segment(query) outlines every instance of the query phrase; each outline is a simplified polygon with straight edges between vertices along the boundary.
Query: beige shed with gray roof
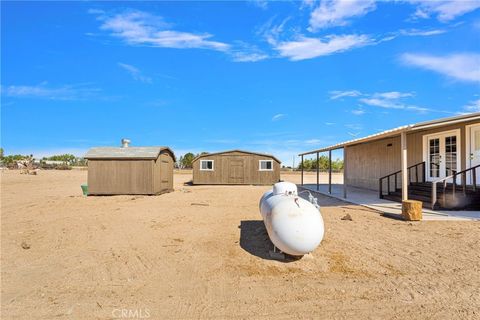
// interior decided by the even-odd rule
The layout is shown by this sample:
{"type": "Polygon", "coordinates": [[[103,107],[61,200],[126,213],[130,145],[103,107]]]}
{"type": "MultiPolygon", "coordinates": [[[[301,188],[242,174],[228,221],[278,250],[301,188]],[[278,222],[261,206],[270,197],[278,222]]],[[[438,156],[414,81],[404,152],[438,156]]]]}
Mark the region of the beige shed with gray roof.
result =
{"type": "Polygon", "coordinates": [[[272,155],[254,152],[239,150],[231,150],[227,151],[200,155],[193,160],[193,184],[212,184],[235,185],[270,185],[280,181],[280,161],[272,155]]]}
{"type": "Polygon", "coordinates": [[[89,150],[85,156],[88,161],[88,188],[89,195],[149,195],[160,194],[173,191],[173,169],[175,161],[175,156],[169,147],[130,147],[126,144],[122,147],[96,147],[89,150]]]}

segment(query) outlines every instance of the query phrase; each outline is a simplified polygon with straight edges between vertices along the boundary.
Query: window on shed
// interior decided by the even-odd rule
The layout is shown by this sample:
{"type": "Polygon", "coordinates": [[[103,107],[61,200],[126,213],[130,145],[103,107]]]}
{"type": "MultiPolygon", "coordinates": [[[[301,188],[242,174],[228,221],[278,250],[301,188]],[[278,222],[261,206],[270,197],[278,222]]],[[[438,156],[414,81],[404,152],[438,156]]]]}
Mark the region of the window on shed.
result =
{"type": "Polygon", "coordinates": [[[259,171],[273,171],[273,161],[271,160],[260,160],[259,163],[259,171]]]}
{"type": "Polygon", "coordinates": [[[213,171],[214,169],[214,160],[201,160],[200,165],[200,170],[205,171],[213,171]]]}

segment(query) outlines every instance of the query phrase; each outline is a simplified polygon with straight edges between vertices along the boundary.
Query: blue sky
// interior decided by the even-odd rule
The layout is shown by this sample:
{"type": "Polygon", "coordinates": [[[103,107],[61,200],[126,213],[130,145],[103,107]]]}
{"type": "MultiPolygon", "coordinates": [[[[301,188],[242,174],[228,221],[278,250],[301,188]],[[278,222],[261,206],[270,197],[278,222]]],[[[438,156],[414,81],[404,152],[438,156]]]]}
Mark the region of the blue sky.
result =
{"type": "Polygon", "coordinates": [[[6,153],[32,153],[37,156],[69,152],[81,156],[89,147],[119,145],[121,137],[129,137],[136,146],[168,145],[179,155],[187,152],[216,151],[236,148],[272,153],[289,166],[297,153],[406,124],[480,110],[480,1],[345,1],[329,1],[279,2],[253,1],[239,2],[1,2],[1,144],[6,153]]]}

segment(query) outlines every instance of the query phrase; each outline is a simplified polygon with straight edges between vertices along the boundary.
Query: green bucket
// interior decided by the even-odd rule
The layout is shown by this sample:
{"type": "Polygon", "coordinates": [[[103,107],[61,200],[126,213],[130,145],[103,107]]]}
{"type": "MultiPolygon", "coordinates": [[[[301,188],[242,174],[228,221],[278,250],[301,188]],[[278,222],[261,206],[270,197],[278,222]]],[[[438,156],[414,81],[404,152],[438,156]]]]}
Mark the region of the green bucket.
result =
{"type": "Polygon", "coordinates": [[[87,196],[88,194],[88,185],[84,184],[80,186],[82,187],[81,188],[84,196],[87,196]]]}

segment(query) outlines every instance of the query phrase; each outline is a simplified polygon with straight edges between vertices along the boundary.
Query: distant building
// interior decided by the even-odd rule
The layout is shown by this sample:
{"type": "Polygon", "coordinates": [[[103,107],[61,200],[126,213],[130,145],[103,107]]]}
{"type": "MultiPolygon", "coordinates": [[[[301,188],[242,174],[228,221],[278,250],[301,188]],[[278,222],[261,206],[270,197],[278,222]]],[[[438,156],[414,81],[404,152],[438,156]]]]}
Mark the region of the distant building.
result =
{"type": "Polygon", "coordinates": [[[66,165],[67,163],[66,161],[50,160],[40,160],[40,162],[41,162],[48,165],[66,165]]]}
{"type": "Polygon", "coordinates": [[[226,184],[241,185],[245,184],[258,185],[268,185],[276,183],[280,180],[280,161],[272,155],[238,150],[229,151],[200,155],[193,160],[193,184],[226,184]]]}

